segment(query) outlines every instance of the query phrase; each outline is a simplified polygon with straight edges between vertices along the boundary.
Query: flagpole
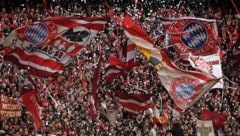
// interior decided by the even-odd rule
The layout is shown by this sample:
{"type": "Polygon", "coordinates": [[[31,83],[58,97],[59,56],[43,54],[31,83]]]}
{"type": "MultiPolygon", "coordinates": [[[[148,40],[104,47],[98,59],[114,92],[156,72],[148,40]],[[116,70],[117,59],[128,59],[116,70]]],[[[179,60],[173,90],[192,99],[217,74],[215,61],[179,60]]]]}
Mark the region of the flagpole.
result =
{"type": "Polygon", "coordinates": [[[50,93],[48,88],[47,86],[46,90],[48,94],[48,96],[52,99],[55,104],[55,108],[57,108],[59,104],[53,97],[50,93]]]}
{"type": "Polygon", "coordinates": [[[135,0],[135,4],[134,11],[136,11],[138,0],[135,0]]]}

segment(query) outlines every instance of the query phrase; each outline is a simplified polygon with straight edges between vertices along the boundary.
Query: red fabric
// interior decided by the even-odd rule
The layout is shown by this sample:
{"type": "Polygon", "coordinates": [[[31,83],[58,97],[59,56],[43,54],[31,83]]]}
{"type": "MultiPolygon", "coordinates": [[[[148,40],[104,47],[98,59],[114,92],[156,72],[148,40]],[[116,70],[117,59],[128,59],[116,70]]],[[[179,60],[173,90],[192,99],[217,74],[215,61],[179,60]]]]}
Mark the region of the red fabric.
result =
{"type": "Polygon", "coordinates": [[[39,116],[39,112],[37,106],[38,108],[39,102],[38,104],[37,91],[35,90],[29,90],[29,91],[24,93],[21,97],[22,102],[23,104],[31,114],[32,117],[34,121],[34,125],[36,130],[38,130],[41,126],[41,120],[39,116]]]}
{"type": "Polygon", "coordinates": [[[201,116],[201,120],[212,120],[213,124],[214,129],[215,128],[219,128],[223,126],[224,125],[223,123],[225,119],[225,115],[215,112],[210,111],[206,109],[205,108],[202,112],[201,116]]]}

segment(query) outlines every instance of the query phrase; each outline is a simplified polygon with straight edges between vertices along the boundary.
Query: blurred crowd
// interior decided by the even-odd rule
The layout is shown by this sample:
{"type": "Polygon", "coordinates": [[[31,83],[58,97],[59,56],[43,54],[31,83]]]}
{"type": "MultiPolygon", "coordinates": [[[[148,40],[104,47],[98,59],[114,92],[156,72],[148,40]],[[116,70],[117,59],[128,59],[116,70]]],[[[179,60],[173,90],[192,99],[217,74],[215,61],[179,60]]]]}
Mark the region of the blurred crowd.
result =
{"type": "MultiPolygon", "coordinates": [[[[120,76],[117,77],[110,83],[105,80],[105,74],[104,67],[110,54],[119,52],[119,47],[126,39],[122,29],[115,21],[111,20],[96,36],[82,53],[75,57],[60,77],[43,79],[36,77],[32,77],[38,86],[39,96],[43,104],[41,111],[42,126],[40,130],[35,130],[33,124],[33,119],[27,110],[23,108],[22,115],[18,118],[0,119],[0,135],[9,136],[49,135],[68,136],[91,136],[89,135],[136,136],[158,135],[189,136],[196,135],[196,120],[200,118],[201,113],[203,109],[208,109],[215,112],[225,114],[224,126],[215,130],[215,134],[219,136],[240,136],[240,109],[239,105],[240,91],[238,87],[240,84],[240,76],[239,71],[231,71],[228,64],[231,54],[231,47],[235,44],[239,44],[240,25],[239,24],[240,18],[234,9],[230,1],[212,1],[200,0],[196,2],[189,0],[183,0],[179,1],[171,0],[143,0],[136,4],[130,0],[107,0],[108,4],[113,10],[116,16],[122,17],[127,13],[147,31],[157,45],[166,51],[171,59],[181,68],[188,69],[186,66],[178,62],[174,48],[165,46],[163,30],[159,29],[160,24],[159,17],[165,17],[169,18],[185,16],[191,16],[212,19],[216,19],[219,36],[219,46],[226,55],[221,61],[224,75],[224,89],[214,90],[210,91],[205,95],[183,115],[175,116],[171,110],[168,122],[164,124],[154,124],[152,118],[153,114],[152,110],[146,110],[137,115],[130,115],[124,111],[113,91],[127,91],[133,93],[146,93],[153,94],[153,102],[158,109],[160,114],[169,107],[173,107],[173,102],[169,95],[162,85],[153,67],[149,64],[141,53],[137,52],[135,60],[139,65],[129,71],[126,79],[120,76]],[[104,63],[101,68],[100,81],[97,89],[98,93],[99,102],[97,106],[97,116],[91,120],[89,116],[89,111],[91,91],[91,80],[99,58],[102,57],[104,63]],[[117,112],[116,119],[113,124],[108,118],[103,115],[102,104],[105,104],[105,110],[113,110],[117,112]],[[178,127],[177,132],[175,127],[178,127]]],[[[2,3],[0,17],[0,28],[5,38],[14,29],[44,18],[54,16],[71,16],[88,17],[107,16],[109,11],[105,1],[101,0],[96,1],[92,0],[55,0],[51,1],[47,0],[46,6],[41,2],[24,1],[20,3],[2,3]]],[[[21,71],[17,66],[3,60],[3,54],[0,55],[0,93],[15,98],[19,98],[19,79],[21,76],[21,71]]],[[[236,5],[240,5],[239,1],[236,5]]]]}

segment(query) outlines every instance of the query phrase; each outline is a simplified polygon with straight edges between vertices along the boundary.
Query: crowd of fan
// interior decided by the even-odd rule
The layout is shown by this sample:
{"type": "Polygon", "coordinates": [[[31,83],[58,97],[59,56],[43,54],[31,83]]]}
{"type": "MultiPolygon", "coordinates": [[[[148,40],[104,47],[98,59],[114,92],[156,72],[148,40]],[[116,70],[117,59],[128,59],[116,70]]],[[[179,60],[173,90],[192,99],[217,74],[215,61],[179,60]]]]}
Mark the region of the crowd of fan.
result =
{"type": "MultiPolygon", "coordinates": [[[[18,136],[23,135],[33,135],[37,134],[48,135],[77,135],[81,136],[88,135],[149,135],[155,129],[157,135],[176,135],[176,131],[172,127],[179,124],[185,136],[196,135],[196,120],[200,118],[201,111],[206,108],[212,111],[218,112],[226,115],[223,127],[216,130],[216,135],[240,136],[240,110],[239,106],[240,92],[237,88],[240,83],[238,74],[231,73],[227,67],[231,45],[237,43],[239,32],[239,18],[233,9],[228,9],[229,4],[224,7],[206,2],[201,2],[195,3],[189,0],[183,1],[178,8],[177,2],[158,1],[160,0],[152,1],[147,0],[137,5],[130,0],[113,0],[108,3],[114,10],[115,15],[121,17],[128,12],[135,21],[139,22],[154,40],[159,47],[166,49],[170,58],[174,60],[176,55],[174,50],[165,48],[164,43],[164,35],[158,35],[155,33],[159,26],[159,16],[169,17],[192,16],[216,19],[219,32],[219,46],[226,53],[226,57],[222,61],[223,71],[228,80],[224,79],[225,84],[223,90],[211,91],[205,95],[193,106],[184,114],[176,117],[171,113],[167,124],[157,126],[153,124],[152,115],[152,111],[148,110],[141,113],[132,118],[125,112],[114,95],[114,90],[128,91],[134,93],[149,93],[153,94],[153,101],[157,108],[162,107],[164,111],[173,106],[173,102],[167,92],[161,84],[156,72],[139,51],[136,55],[136,60],[139,65],[128,72],[127,80],[120,77],[115,78],[112,83],[108,83],[104,78],[104,66],[101,70],[101,77],[98,89],[98,97],[100,101],[97,107],[98,113],[94,119],[90,119],[89,114],[89,110],[91,91],[91,79],[99,57],[103,58],[103,62],[106,63],[107,59],[111,53],[117,53],[121,44],[127,39],[118,24],[112,20],[105,27],[92,41],[88,46],[86,50],[77,56],[69,65],[61,76],[56,79],[50,77],[46,79],[34,78],[39,88],[38,91],[43,104],[41,111],[42,126],[40,130],[35,131],[33,124],[33,120],[28,111],[24,108],[20,118],[0,119],[0,135],[14,135],[18,136]],[[103,109],[101,109],[103,102],[108,110],[115,110],[117,113],[116,121],[112,122],[101,114],[103,109]],[[100,56],[100,50],[104,53],[100,56]],[[162,99],[162,106],[159,99],[162,99]]],[[[46,8],[40,3],[30,7],[26,2],[24,6],[18,6],[10,7],[11,11],[6,11],[3,7],[0,16],[0,27],[5,37],[15,28],[37,21],[47,17],[63,15],[66,16],[78,16],[82,17],[89,16],[93,17],[100,16],[108,16],[108,9],[104,1],[82,1],[66,0],[47,3],[46,8]]],[[[19,79],[21,73],[17,66],[3,60],[3,56],[1,56],[0,74],[1,88],[1,93],[17,99],[19,95],[19,79]]],[[[177,132],[179,136],[182,132],[177,132]]]]}

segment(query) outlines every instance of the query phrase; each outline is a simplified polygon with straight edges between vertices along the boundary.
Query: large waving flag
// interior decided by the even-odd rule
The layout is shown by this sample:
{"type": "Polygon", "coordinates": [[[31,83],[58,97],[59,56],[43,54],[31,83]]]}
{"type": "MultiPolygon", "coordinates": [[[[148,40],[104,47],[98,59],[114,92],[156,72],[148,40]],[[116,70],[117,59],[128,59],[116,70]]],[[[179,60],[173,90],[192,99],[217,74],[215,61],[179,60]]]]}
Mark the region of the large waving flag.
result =
{"type": "Polygon", "coordinates": [[[123,92],[118,91],[117,90],[116,95],[119,99],[120,100],[120,104],[123,106],[124,110],[130,112],[134,114],[136,114],[140,113],[140,112],[148,109],[153,107],[154,106],[152,101],[151,99],[152,95],[148,94],[130,94],[123,92]]]}
{"type": "Polygon", "coordinates": [[[165,52],[155,46],[152,40],[143,29],[132,21],[129,15],[126,15],[122,22],[122,26],[126,35],[140,50],[155,68],[156,69],[162,84],[169,93],[171,97],[175,103],[180,109],[184,111],[191,107],[195,102],[199,100],[201,96],[211,88],[218,80],[214,76],[210,75],[206,75],[202,73],[198,72],[190,71],[186,71],[178,68],[172,63],[168,57],[165,52]]]}
{"type": "Polygon", "coordinates": [[[24,69],[28,70],[31,75],[42,77],[57,76],[63,72],[65,66],[69,64],[73,56],[80,52],[81,49],[88,44],[95,35],[102,29],[109,19],[110,18],[87,18],[65,17],[52,17],[44,20],[40,22],[35,22],[31,25],[27,25],[12,31],[9,35],[4,42],[4,47],[6,52],[5,59],[10,61],[24,69]]]}
{"type": "Polygon", "coordinates": [[[216,20],[203,19],[199,18],[189,17],[183,17],[179,18],[167,19],[162,19],[162,23],[168,34],[171,41],[182,57],[185,57],[187,53],[192,53],[192,54],[197,56],[202,55],[200,56],[209,55],[217,52],[218,48],[217,44],[218,40],[218,33],[216,24],[216,20]]]}

